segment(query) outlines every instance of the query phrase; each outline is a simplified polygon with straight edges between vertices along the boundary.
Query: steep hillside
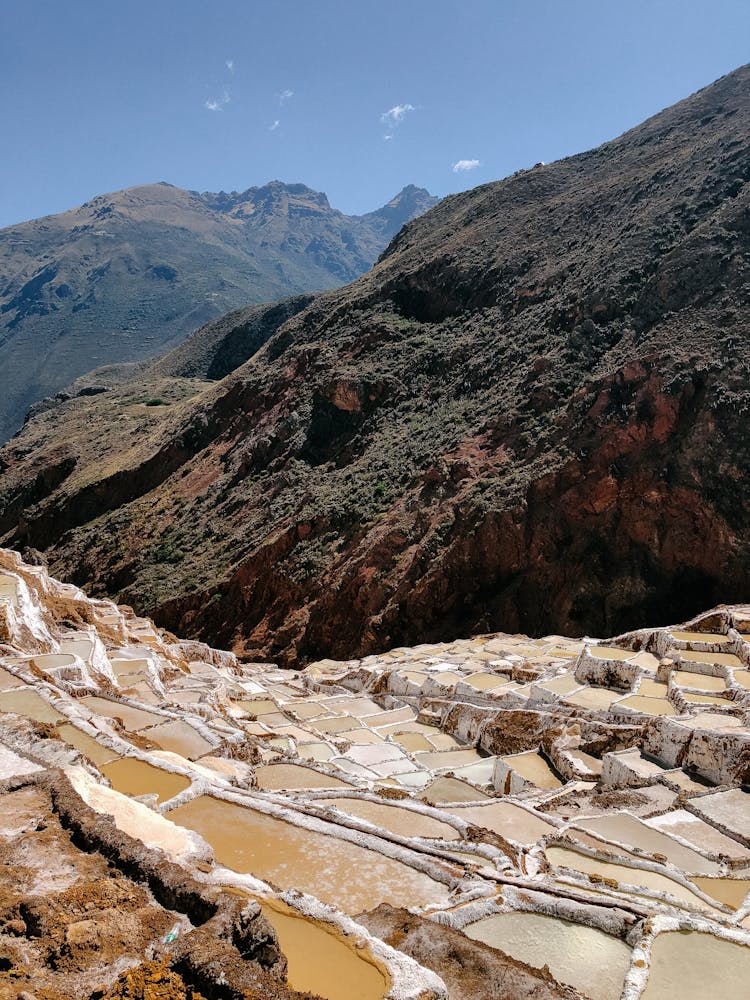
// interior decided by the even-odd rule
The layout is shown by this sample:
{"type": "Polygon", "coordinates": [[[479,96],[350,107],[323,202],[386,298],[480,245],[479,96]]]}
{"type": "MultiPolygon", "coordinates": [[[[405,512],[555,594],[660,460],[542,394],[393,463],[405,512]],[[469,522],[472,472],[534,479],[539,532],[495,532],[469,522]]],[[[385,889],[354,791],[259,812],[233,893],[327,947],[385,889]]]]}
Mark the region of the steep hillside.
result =
{"type": "Polygon", "coordinates": [[[331,208],[325,195],[301,185],[276,182],[239,193],[201,194],[164,184],[147,185],[97,197],[77,209],[0,230],[0,367],[3,391],[0,401],[0,441],[4,441],[21,423],[30,404],[61,389],[79,374],[109,363],[144,359],[179,341],[201,324],[239,306],[273,300],[290,294],[334,287],[355,279],[369,267],[403,223],[431,207],[438,200],[411,184],[380,210],[357,218],[331,208]]]}
{"type": "Polygon", "coordinates": [[[286,322],[254,356],[216,383],[187,372],[169,377],[173,405],[147,407],[149,388],[138,380],[92,397],[79,397],[37,417],[0,454],[0,534],[8,545],[46,550],[54,572],[135,605],[169,627],[253,657],[277,657],[288,663],[326,655],[345,657],[395,645],[490,630],[608,634],[650,619],[678,619],[714,602],[747,600],[750,589],[750,507],[745,486],[750,455],[747,416],[750,405],[750,67],[743,68],[596,150],[446,199],[400,232],[378,264],[355,284],[323,294],[286,322]]]}

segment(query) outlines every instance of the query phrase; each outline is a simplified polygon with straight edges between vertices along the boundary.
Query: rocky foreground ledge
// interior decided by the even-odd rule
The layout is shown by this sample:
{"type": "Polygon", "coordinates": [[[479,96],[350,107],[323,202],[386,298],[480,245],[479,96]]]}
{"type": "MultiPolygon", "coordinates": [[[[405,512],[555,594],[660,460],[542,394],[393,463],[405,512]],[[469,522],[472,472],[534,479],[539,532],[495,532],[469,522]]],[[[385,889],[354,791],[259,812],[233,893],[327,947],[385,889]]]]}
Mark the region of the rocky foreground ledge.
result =
{"type": "Polygon", "coordinates": [[[498,635],[400,649],[350,662],[320,661],[297,673],[245,662],[196,642],[183,642],[109,601],[95,600],[0,549],[0,998],[287,998],[303,996],[343,1000],[533,997],[537,1000],[668,1000],[712,997],[745,1000],[750,973],[750,724],[750,607],[719,607],[685,625],[641,630],[608,640],[498,635]]]}

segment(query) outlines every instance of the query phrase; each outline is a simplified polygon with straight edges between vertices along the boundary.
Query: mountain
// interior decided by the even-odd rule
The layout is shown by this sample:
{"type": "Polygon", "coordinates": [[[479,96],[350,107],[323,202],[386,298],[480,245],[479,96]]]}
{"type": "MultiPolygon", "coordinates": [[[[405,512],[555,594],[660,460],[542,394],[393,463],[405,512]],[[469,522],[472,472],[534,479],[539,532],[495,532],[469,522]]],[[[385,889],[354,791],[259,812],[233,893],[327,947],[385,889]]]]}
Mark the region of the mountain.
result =
{"type": "MultiPolygon", "coordinates": [[[[750,454],[750,68],[746,66],[597,149],[453,196],[404,227],[369,273],[345,288],[323,293],[282,323],[258,351],[222,378],[210,380],[207,366],[165,366],[93,396],[77,397],[37,416],[0,453],[0,544],[44,550],[54,572],[144,610],[175,632],[198,636],[245,656],[278,658],[287,665],[327,655],[343,658],[390,647],[491,630],[606,635],[649,620],[679,620],[712,603],[747,600],[750,592],[750,504],[746,487],[750,454]]],[[[233,328],[202,335],[215,352],[233,328]]]]}
{"type": "Polygon", "coordinates": [[[234,308],[302,292],[331,288],[351,281],[369,268],[402,224],[435,204],[437,199],[411,184],[380,210],[361,216],[347,216],[330,207],[326,196],[303,185],[275,182],[239,193],[200,194],[163,183],[141,186],[94,198],[77,209],[0,230],[0,368],[4,373],[0,417],[0,442],[18,429],[30,404],[62,389],[75,377],[97,366],[149,357],[182,340],[199,325],[234,308]]]}

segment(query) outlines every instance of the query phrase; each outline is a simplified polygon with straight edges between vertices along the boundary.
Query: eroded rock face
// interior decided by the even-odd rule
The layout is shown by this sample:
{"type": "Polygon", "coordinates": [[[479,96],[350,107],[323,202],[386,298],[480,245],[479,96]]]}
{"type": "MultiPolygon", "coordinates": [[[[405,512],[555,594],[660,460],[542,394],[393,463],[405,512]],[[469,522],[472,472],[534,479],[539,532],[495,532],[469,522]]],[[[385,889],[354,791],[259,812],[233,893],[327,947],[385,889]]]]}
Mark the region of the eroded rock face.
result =
{"type": "Polygon", "coordinates": [[[749,70],[745,67],[599,149],[452,197],[404,228],[378,264],[357,283],[321,297],[285,323],[255,357],[209,389],[169,381],[178,403],[155,415],[133,410],[133,387],[66,403],[36,418],[0,454],[0,523],[6,544],[44,549],[55,572],[137,606],[180,634],[200,636],[249,658],[272,657],[291,665],[326,655],[344,658],[398,645],[500,628],[530,632],[612,633],[653,620],[677,620],[720,600],[744,600],[750,576],[750,512],[743,482],[750,457],[745,417],[748,401],[747,261],[749,70]]]}

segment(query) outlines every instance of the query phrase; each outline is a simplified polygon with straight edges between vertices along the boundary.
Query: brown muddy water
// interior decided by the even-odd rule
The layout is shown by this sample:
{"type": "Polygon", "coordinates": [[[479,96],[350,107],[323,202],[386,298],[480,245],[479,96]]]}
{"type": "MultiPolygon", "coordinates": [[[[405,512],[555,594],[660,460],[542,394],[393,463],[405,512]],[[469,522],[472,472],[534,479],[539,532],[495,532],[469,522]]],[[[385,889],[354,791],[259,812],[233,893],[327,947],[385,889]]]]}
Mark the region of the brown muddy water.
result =
{"type": "Polygon", "coordinates": [[[110,780],[113,788],[117,791],[130,796],[140,796],[146,794],[156,794],[160,803],[168,800],[190,786],[191,780],[185,776],[167,771],[135,758],[125,757],[100,766],[101,773],[110,780]]]}
{"type": "Polygon", "coordinates": [[[236,871],[252,874],[286,889],[297,888],[352,914],[371,909],[386,901],[396,906],[414,907],[443,902],[448,898],[448,887],[400,862],[350,842],[300,827],[260,812],[208,796],[201,796],[169,812],[169,819],[200,834],[209,842],[219,863],[236,871]]]}

